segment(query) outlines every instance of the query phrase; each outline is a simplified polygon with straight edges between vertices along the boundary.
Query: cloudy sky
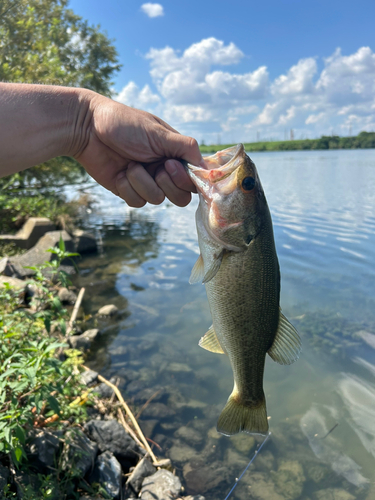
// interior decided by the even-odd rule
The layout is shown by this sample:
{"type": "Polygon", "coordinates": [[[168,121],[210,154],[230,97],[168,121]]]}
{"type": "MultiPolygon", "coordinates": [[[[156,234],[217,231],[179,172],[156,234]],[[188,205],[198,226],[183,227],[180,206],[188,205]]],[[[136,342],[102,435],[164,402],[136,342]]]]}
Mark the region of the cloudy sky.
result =
{"type": "Polygon", "coordinates": [[[206,143],[251,142],[259,139],[288,139],[292,128],[295,138],[319,136],[323,134],[349,135],[365,130],[375,130],[375,2],[371,0],[346,1],[328,0],[266,0],[254,2],[250,0],[164,1],[160,3],[126,0],[70,0],[70,7],[91,23],[100,25],[115,42],[123,67],[115,82],[116,100],[155,113],[180,131],[206,143]]]}

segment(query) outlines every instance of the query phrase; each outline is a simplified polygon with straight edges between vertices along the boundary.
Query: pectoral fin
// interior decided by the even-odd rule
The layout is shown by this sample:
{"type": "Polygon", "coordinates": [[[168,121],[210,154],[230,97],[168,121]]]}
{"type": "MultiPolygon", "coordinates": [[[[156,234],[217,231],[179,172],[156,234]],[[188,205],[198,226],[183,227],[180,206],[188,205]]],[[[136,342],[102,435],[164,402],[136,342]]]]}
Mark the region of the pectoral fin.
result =
{"type": "Polygon", "coordinates": [[[213,325],[211,325],[211,326],[205,335],[201,338],[199,342],[199,346],[211,352],[225,354],[225,353],[220,344],[215,331],[213,327],[213,325]]]}
{"type": "Polygon", "coordinates": [[[297,331],[280,311],[279,316],[279,323],[277,333],[273,343],[268,353],[273,360],[280,364],[287,365],[291,364],[298,359],[302,347],[301,344],[301,340],[297,331]]]}
{"type": "Polygon", "coordinates": [[[191,274],[189,279],[189,283],[192,284],[199,282],[203,280],[204,274],[204,265],[202,255],[199,255],[199,256],[192,269],[191,274]]]}
{"type": "Polygon", "coordinates": [[[224,254],[224,250],[222,250],[218,256],[214,259],[210,267],[204,276],[203,279],[202,283],[206,283],[213,279],[219,270],[223,259],[224,254]]]}

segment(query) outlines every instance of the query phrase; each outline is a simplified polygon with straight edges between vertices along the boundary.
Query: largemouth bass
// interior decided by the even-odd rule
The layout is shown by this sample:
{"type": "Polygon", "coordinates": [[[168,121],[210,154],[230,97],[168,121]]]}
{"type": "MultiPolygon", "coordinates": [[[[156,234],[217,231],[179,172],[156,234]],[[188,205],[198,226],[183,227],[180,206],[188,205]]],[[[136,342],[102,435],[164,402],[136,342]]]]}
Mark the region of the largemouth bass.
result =
{"type": "Polygon", "coordinates": [[[196,221],[200,254],[191,274],[190,283],[202,281],[205,285],[213,322],[211,327],[199,343],[201,347],[216,353],[224,353],[228,355],[234,375],[234,388],[218,420],[217,428],[220,433],[230,436],[241,431],[265,434],[268,429],[268,423],[265,397],[263,389],[263,377],[266,353],[279,364],[291,364],[298,358],[301,348],[301,342],[298,333],[281,312],[279,305],[280,291],[280,278],[279,265],[275,247],[271,216],[255,165],[246,154],[243,145],[239,144],[205,158],[205,168],[186,164],[187,171],[197,188],[200,200],[196,215],[196,221]]]}

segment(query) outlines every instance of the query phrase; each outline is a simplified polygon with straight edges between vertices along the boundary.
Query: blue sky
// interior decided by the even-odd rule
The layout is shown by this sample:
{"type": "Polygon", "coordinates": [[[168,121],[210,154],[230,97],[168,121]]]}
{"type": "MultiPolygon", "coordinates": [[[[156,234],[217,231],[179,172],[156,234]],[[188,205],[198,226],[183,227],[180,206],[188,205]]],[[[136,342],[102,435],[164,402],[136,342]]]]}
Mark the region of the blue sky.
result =
{"type": "Polygon", "coordinates": [[[375,37],[374,33],[375,5],[374,0],[344,1],[329,0],[305,1],[276,0],[250,1],[164,1],[156,2],[101,0],[71,0],[69,6],[91,24],[100,24],[117,47],[122,68],[115,81],[116,99],[126,104],[145,109],[160,116],[180,131],[207,143],[250,141],[269,138],[282,139],[289,136],[292,128],[296,138],[335,133],[341,135],[355,134],[362,130],[375,130],[375,37]]]}

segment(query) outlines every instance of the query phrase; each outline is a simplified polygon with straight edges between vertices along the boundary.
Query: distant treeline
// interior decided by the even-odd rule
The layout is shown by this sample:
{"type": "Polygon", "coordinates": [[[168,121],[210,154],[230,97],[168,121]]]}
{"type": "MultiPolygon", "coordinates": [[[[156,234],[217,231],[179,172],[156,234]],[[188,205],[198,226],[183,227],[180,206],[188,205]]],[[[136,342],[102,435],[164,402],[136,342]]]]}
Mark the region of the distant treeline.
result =
{"type": "MultiPolygon", "coordinates": [[[[366,132],[364,131],[356,136],[351,137],[329,136],[323,136],[318,139],[307,139],[284,141],[277,141],[246,143],[244,144],[246,151],[280,151],[303,150],[316,150],[339,149],[350,149],[375,148],[375,132],[366,132]]],[[[222,150],[233,145],[234,144],[228,144],[226,145],[201,145],[200,148],[203,153],[214,153],[220,150],[222,150]]]]}

